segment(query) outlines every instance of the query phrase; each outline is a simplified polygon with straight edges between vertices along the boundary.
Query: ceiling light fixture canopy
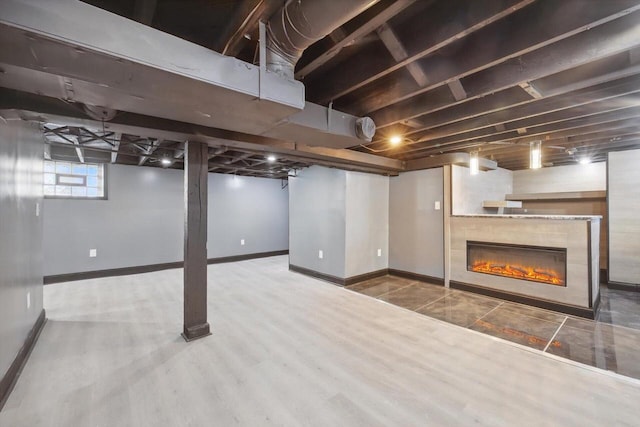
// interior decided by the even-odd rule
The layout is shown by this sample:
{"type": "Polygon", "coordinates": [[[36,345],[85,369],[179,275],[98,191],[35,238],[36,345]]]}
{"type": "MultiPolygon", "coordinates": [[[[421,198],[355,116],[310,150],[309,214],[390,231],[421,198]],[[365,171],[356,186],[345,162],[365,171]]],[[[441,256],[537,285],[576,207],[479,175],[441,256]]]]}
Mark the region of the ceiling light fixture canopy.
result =
{"type": "Polygon", "coordinates": [[[479,172],[479,155],[478,151],[471,151],[470,154],[469,166],[471,175],[477,175],[479,172]]]}
{"type": "Polygon", "coordinates": [[[542,167],[541,144],[540,140],[530,141],[530,169],[538,169],[542,167]]]}

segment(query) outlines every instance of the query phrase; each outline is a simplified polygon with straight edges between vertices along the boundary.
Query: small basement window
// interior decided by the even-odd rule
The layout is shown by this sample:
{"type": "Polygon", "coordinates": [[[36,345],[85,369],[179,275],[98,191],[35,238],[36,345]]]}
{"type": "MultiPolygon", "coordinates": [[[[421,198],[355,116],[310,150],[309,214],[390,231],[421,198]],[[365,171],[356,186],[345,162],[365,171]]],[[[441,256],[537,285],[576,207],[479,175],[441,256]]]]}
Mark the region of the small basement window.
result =
{"type": "Polygon", "coordinates": [[[105,174],[104,165],[100,164],[79,163],[60,161],[44,161],[44,196],[48,198],[106,199],[105,182],[105,174]]]}

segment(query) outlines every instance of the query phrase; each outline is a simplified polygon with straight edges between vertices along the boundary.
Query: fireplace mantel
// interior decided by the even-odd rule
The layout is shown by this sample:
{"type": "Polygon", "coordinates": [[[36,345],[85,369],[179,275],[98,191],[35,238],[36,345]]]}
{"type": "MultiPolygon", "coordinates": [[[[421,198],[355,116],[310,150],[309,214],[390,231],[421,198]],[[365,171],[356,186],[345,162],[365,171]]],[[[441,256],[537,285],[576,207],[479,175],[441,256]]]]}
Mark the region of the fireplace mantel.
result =
{"type": "Polygon", "coordinates": [[[450,217],[449,278],[449,286],[481,293],[584,317],[594,317],[599,303],[599,246],[600,216],[568,215],[511,215],[471,214],[469,215],[454,215],[450,217]],[[485,274],[477,271],[468,270],[467,249],[467,242],[482,242],[525,247],[551,247],[566,250],[566,282],[564,286],[551,286],[515,278],[485,274]]]}
{"type": "Polygon", "coordinates": [[[469,218],[502,218],[525,219],[535,219],[558,220],[581,220],[585,221],[594,220],[598,220],[602,219],[602,216],[596,215],[538,215],[516,214],[465,214],[463,215],[452,215],[452,217],[469,218]]]}

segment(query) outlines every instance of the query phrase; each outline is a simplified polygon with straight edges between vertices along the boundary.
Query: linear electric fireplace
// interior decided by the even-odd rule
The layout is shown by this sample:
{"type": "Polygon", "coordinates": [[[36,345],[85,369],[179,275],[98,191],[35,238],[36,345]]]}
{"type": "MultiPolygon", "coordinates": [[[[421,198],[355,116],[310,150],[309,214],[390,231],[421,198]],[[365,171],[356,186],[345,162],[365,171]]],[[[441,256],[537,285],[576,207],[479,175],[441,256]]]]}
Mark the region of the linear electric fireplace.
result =
{"type": "Polygon", "coordinates": [[[467,241],[467,270],[474,272],[548,284],[558,286],[566,286],[566,249],[531,246],[525,246],[487,242],[467,241]]]}

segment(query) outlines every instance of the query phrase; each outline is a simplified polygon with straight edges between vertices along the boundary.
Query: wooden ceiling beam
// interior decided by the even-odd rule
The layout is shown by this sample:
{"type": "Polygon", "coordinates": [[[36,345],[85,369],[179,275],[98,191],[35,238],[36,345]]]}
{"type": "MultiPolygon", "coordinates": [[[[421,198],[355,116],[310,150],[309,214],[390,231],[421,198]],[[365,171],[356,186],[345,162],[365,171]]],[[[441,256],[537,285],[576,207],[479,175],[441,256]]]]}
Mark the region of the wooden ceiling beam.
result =
{"type": "Polygon", "coordinates": [[[430,145],[405,151],[397,156],[403,160],[408,160],[448,151],[462,150],[490,145],[493,142],[496,146],[503,142],[506,145],[522,141],[542,140],[544,141],[557,140],[561,138],[567,138],[597,132],[619,130],[638,124],[638,119],[640,116],[640,108],[632,108],[624,114],[605,114],[595,123],[581,119],[568,121],[560,127],[555,127],[524,135],[518,135],[507,138],[497,138],[477,139],[447,144],[437,144],[429,143],[430,145]]]}
{"type": "MultiPolygon", "coordinates": [[[[351,31],[347,33],[340,28],[330,34],[330,36],[334,42],[333,46],[314,59],[301,67],[295,74],[296,79],[302,79],[325,64],[337,55],[344,48],[369,34],[379,27],[414,3],[417,0],[398,0],[390,2],[380,2],[383,9],[369,20],[351,31]]],[[[373,5],[370,10],[377,10],[376,5],[373,5]]]]}
{"type": "Polygon", "coordinates": [[[442,22],[451,22],[459,20],[461,12],[469,9],[470,3],[465,0],[449,0],[445,2],[436,2],[433,9],[429,9],[429,21],[425,22],[425,17],[422,13],[409,23],[415,31],[413,35],[413,44],[408,41],[403,41],[409,57],[399,62],[395,61],[390,55],[387,59],[364,52],[354,55],[334,69],[323,74],[308,90],[309,99],[321,104],[325,104],[332,100],[336,100],[364,86],[403,68],[410,64],[435,52],[440,49],[501,19],[530,4],[534,0],[508,0],[502,3],[496,2],[487,3],[486,7],[469,16],[461,27],[457,25],[442,26],[442,22]],[[343,71],[350,70],[348,74],[343,71]]]}
{"type": "Polygon", "coordinates": [[[547,131],[564,128],[567,123],[586,123],[595,124],[605,121],[622,119],[630,112],[635,117],[639,110],[633,108],[640,107],[640,93],[637,93],[584,105],[572,108],[507,123],[498,128],[492,126],[439,138],[422,138],[398,148],[395,152],[400,153],[411,151],[424,146],[436,145],[443,146],[468,141],[499,141],[536,135],[542,135],[547,131]]]}
{"type": "MultiPolygon", "coordinates": [[[[429,110],[446,107],[454,102],[434,106],[429,91],[453,79],[466,77],[463,82],[469,100],[479,98],[514,86],[568,70],[640,46],[640,27],[636,24],[640,18],[640,6],[636,3],[634,11],[614,20],[622,11],[595,21],[594,11],[601,8],[584,8],[574,14],[579,20],[574,17],[570,22],[558,22],[555,29],[552,25],[530,25],[516,38],[502,38],[516,44],[510,45],[506,42],[484,52],[479,49],[469,52],[465,50],[454,57],[443,58],[435,57],[423,64],[433,82],[430,86],[406,93],[393,93],[389,96],[378,97],[372,103],[366,100],[359,106],[361,114],[375,111],[372,117],[380,129],[409,119],[419,117],[429,110]],[[545,39],[556,32],[560,33],[555,38],[545,39]],[[600,25],[595,26],[599,21],[606,21],[600,25]],[[587,9],[591,12],[581,12],[587,9]]],[[[607,5],[621,6],[620,2],[608,2],[607,5]]],[[[483,35],[490,40],[496,40],[497,36],[483,35]]],[[[385,88],[378,88],[371,96],[376,95],[385,88]]]]}

